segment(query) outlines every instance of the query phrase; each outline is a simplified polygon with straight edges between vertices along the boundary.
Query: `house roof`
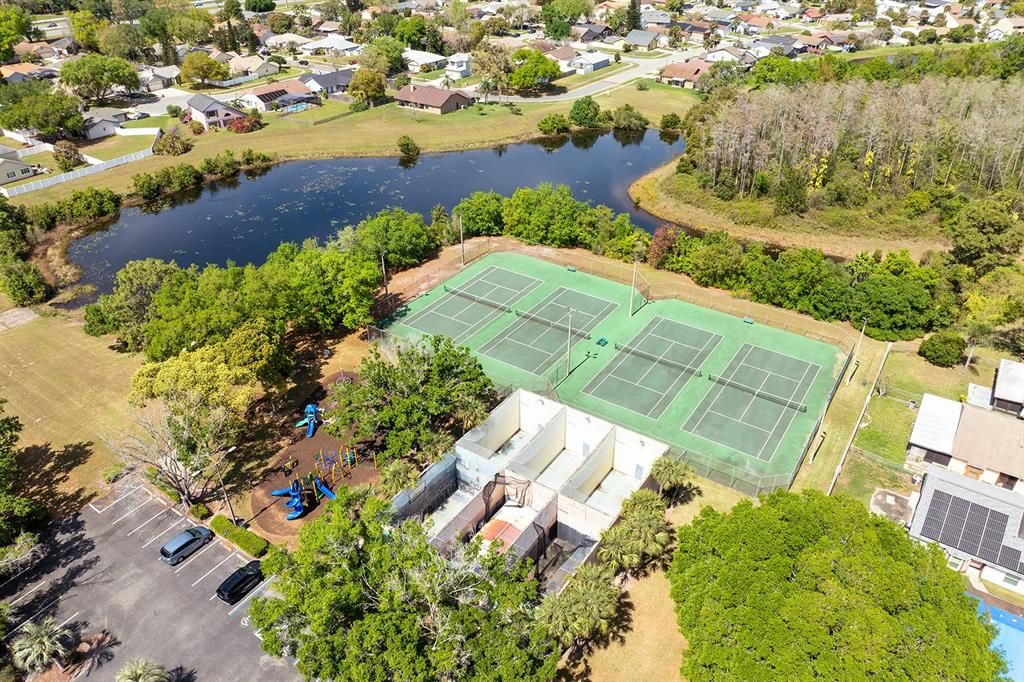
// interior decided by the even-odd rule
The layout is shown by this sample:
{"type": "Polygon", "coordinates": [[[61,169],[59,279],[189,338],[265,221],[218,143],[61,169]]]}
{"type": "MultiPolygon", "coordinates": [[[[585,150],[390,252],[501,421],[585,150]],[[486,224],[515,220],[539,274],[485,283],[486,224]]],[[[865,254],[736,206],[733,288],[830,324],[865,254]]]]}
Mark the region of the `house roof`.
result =
{"type": "Polygon", "coordinates": [[[49,43],[50,47],[51,47],[57,50],[67,50],[75,45],[75,41],[71,38],[64,37],[56,40],[49,43]]]}
{"type": "Polygon", "coordinates": [[[954,451],[954,442],[964,406],[959,402],[926,393],[922,398],[909,442],[913,445],[950,456],[954,451]]]}
{"type": "Polygon", "coordinates": [[[298,77],[299,81],[304,84],[314,82],[323,88],[328,89],[343,85],[347,86],[351,82],[354,72],[352,69],[346,69],[320,74],[304,74],[298,77]]]}
{"type": "Polygon", "coordinates": [[[30,42],[24,41],[17,44],[13,48],[14,52],[19,55],[32,54],[40,51],[44,49],[53,49],[48,43],[40,41],[41,42],[30,42]]]}
{"type": "Polygon", "coordinates": [[[186,104],[191,108],[204,113],[208,112],[215,109],[229,109],[241,114],[242,112],[235,107],[204,94],[196,94],[187,100],[186,104]]]}
{"type": "Polygon", "coordinates": [[[265,64],[266,60],[261,57],[256,55],[250,56],[240,56],[232,58],[228,63],[228,66],[231,71],[248,73],[257,70],[265,64]]]}
{"type": "Polygon", "coordinates": [[[1024,421],[1001,412],[968,405],[964,409],[953,444],[953,456],[975,467],[995,471],[1019,478],[1024,478],[1024,421]]]}
{"type": "Polygon", "coordinates": [[[656,41],[659,36],[655,32],[634,29],[625,36],[625,41],[630,44],[640,46],[647,46],[656,41]]]}
{"type": "Polygon", "coordinates": [[[312,92],[305,84],[297,79],[290,79],[278,82],[269,83],[251,89],[241,94],[252,94],[258,97],[265,94],[280,91],[294,94],[307,95],[312,92]]]}
{"type": "Polygon", "coordinates": [[[608,55],[600,52],[585,52],[577,55],[577,56],[571,60],[575,62],[587,63],[593,65],[604,63],[608,63],[610,59],[608,55]]]}
{"type": "Polygon", "coordinates": [[[1024,575],[1024,564],[1021,560],[1024,542],[1021,536],[1024,523],[1024,496],[991,484],[980,482],[933,464],[928,467],[909,531],[913,538],[938,542],[950,554],[964,560],[980,559],[1008,570],[1019,576],[1024,575]]]}
{"type": "Polygon", "coordinates": [[[44,68],[38,65],[27,63],[18,63],[0,66],[0,72],[5,78],[15,74],[19,74],[28,76],[43,72],[44,68]]]}
{"type": "Polygon", "coordinates": [[[576,50],[570,46],[564,45],[547,53],[546,56],[553,59],[561,61],[568,61],[576,57],[576,50]]]}
{"type": "Polygon", "coordinates": [[[417,85],[409,84],[400,89],[396,94],[396,99],[400,102],[408,102],[434,108],[438,108],[442,106],[453,96],[459,95],[472,100],[472,96],[460,90],[447,90],[428,85],[417,85]]]}
{"type": "Polygon", "coordinates": [[[309,42],[302,46],[303,51],[325,50],[344,51],[348,51],[359,47],[357,44],[340,35],[332,34],[321,39],[309,42]]]}
{"type": "Polygon", "coordinates": [[[409,49],[405,49],[401,55],[408,61],[420,64],[446,61],[446,57],[431,52],[409,49]]]}
{"type": "Polygon", "coordinates": [[[1018,403],[1024,403],[1024,363],[1004,359],[1000,361],[994,388],[993,395],[997,399],[1018,403]]]}
{"type": "Polygon", "coordinates": [[[340,30],[340,26],[339,22],[335,21],[323,21],[317,28],[318,31],[323,32],[335,32],[340,30]]]}
{"type": "Polygon", "coordinates": [[[692,59],[685,62],[669,64],[663,69],[662,74],[665,78],[687,80],[685,81],[696,83],[700,76],[711,67],[710,63],[700,59],[692,59]]]}
{"type": "Polygon", "coordinates": [[[810,18],[819,18],[824,15],[823,11],[819,8],[815,7],[810,7],[803,12],[803,16],[810,18]]]}
{"type": "Polygon", "coordinates": [[[746,24],[763,28],[767,27],[773,23],[772,18],[751,14],[743,14],[738,17],[739,21],[746,24]]]}
{"type": "Polygon", "coordinates": [[[556,44],[546,40],[535,40],[528,44],[529,47],[545,54],[554,50],[558,47],[556,44]]]}
{"type": "Polygon", "coordinates": [[[310,39],[294,33],[291,32],[272,36],[265,41],[269,44],[278,45],[286,45],[291,43],[297,45],[304,45],[312,41],[310,39]]]}

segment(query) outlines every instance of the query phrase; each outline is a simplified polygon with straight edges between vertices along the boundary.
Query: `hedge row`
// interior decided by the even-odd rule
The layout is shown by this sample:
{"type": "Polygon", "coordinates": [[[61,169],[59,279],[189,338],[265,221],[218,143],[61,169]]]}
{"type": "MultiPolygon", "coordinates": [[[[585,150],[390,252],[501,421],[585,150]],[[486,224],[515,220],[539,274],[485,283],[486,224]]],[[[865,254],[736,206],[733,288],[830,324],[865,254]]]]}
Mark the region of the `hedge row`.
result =
{"type": "Polygon", "coordinates": [[[235,525],[228,519],[221,515],[214,515],[210,522],[210,527],[215,533],[234,544],[254,558],[258,558],[264,555],[270,544],[263,538],[250,531],[235,525]]]}

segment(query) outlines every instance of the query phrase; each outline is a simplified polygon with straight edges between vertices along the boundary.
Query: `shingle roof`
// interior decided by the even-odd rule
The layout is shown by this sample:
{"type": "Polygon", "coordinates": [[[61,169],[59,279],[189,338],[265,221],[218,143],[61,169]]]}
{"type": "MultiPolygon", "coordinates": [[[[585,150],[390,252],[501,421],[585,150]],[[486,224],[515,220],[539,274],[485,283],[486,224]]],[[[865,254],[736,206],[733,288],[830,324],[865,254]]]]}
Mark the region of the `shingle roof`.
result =
{"type": "Polygon", "coordinates": [[[408,102],[429,107],[441,107],[453,96],[458,95],[471,99],[470,95],[459,90],[447,90],[427,85],[418,86],[409,84],[403,87],[396,94],[396,99],[400,102],[408,102]]]}
{"type": "Polygon", "coordinates": [[[346,69],[327,73],[319,74],[304,74],[298,77],[298,80],[304,84],[312,82],[317,83],[320,87],[328,89],[343,85],[346,86],[350,83],[354,73],[353,69],[346,69]]]}
{"type": "Polygon", "coordinates": [[[189,107],[204,113],[216,108],[224,108],[242,113],[238,109],[226,103],[215,99],[207,95],[201,94],[194,94],[186,103],[189,107]]]}

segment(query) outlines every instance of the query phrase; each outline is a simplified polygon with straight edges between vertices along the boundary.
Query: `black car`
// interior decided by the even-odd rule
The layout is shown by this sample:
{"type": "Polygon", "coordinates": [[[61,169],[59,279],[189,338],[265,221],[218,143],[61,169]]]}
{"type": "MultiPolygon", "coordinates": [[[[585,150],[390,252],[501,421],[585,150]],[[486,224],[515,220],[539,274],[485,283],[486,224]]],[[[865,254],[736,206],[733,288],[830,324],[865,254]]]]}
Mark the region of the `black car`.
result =
{"type": "Polygon", "coordinates": [[[216,596],[225,603],[233,604],[238,601],[263,580],[263,576],[259,561],[253,561],[238,569],[222,582],[216,591],[216,596]]]}

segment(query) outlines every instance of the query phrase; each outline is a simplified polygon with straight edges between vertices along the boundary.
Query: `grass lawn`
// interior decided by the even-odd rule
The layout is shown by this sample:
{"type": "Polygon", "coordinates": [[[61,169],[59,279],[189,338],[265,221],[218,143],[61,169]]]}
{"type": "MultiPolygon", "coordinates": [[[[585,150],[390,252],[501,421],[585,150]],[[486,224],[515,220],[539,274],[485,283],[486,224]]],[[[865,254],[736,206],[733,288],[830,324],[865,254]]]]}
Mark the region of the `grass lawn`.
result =
{"type": "Polygon", "coordinates": [[[79,145],[79,151],[83,154],[105,161],[136,152],[151,147],[154,141],[153,137],[146,135],[134,135],[130,136],[112,136],[84,144],[79,145]]]}
{"type": "MultiPolygon", "coordinates": [[[[646,576],[626,582],[627,600],[632,604],[631,627],[620,640],[613,641],[604,648],[594,650],[587,656],[591,682],[617,682],[623,680],[644,680],[650,682],[680,680],[680,668],[686,641],[678,629],[673,601],[670,596],[670,584],[665,571],[657,571],[646,576]]],[[[723,513],[746,497],[736,491],[713,482],[698,478],[697,482],[701,493],[693,501],[669,510],[668,516],[675,526],[689,524],[704,506],[710,506],[723,513]]]]}
{"type": "Polygon", "coordinates": [[[861,455],[854,450],[848,457],[833,494],[847,494],[859,500],[868,508],[872,496],[877,488],[884,488],[899,493],[909,494],[914,488],[910,476],[861,455]]]}
{"type": "Polygon", "coordinates": [[[1024,608],[1024,595],[1021,594],[996,583],[982,579],[981,581],[988,592],[995,596],[1011,603],[1017,606],[1024,608]]]}
{"type": "Polygon", "coordinates": [[[24,426],[19,459],[24,469],[23,492],[62,513],[74,513],[92,496],[101,471],[117,458],[107,445],[119,442],[130,422],[131,409],[126,400],[132,374],[140,363],[137,357],[113,352],[108,347],[109,339],[97,339],[84,334],[80,326],[59,317],[42,317],[32,322],[0,333],[0,356],[3,360],[0,376],[0,395],[7,399],[6,411],[19,417],[24,426]]]}
{"type": "Polygon", "coordinates": [[[0,313],[5,312],[14,308],[15,307],[13,303],[4,293],[0,292],[0,313]]]}
{"type": "Polygon", "coordinates": [[[20,149],[25,147],[26,145],[21,142],[5,136],[0,135],[0,144],[11,147],[16,149],[20,149]]]}
{"type": "Polygon", "coordinates": [[[870,403],[864,419],[863,425],[858,432],[854,442],[854,446],[880,456],[900,466],[906,460],[906,448],[918,411],[909,409],[907,400],[889,396],[880,396],[874,395],[870,403]]]}
{"type": "Polygon", "coordinates": [[[885,46],[846,53],[846,52],[835,53],[841,59],[857,62],[870,60],[876,57],[882,57],[903,54],[907,55],[924,54],[939,51],[951,51],[969,48],[973,43],[945,43],[941,44],[906,46],[885,46]]]}
{"type": "Polygon", "coordinates": [[[616,64],[612,63],[607,67],[594,71],[589,74],[575,74],[552,81],[552,85],[566,88],[568,90],[572,90],[587,84],[601,80],[609,76],[633,67],[631,65],[623,63],[616,64]]]}
{"type": "Polygon", "coordinates": [[[177,119],[173,119],[169,116],[165,115],[153,116],[143,119],[126,121],[121,127],[134,129],[143,128],[160,128],[164,130],[172,123],[180,123],[177,119]]]}
{"type": "Polygon", "coordinates": [[[463,87],[475,84],[481,82],[482,78],[479,74],[473,74],[467,77],[458,79],[453,83],[457,87],[463,87]]]}
{"type": "Polygon", "coordinates": [[[432,71],[413,74],[411,76],[413,80],[428,81],[432,81],[441,78],[445,75],[446,68],[441,68],[432,71]]]}
{"type": "Polygon", "coordinates": [[[310,108],[296,114],[284,117],[286,121],[300,121],[310,123],[344,113],[348,111],[350,106],[348,103],[336,100],[324,100],[323,105],[310,108]]]}
{"type": "Polygon", "coordinates": [[[918,399],[927,392],[954,400],[959,400],[966,395],[968,383],[991,386],[999,360],[1005,358],[1012,359],[1013,355],[985,347],[977,347],[970,369],[964,371],[962,364],[949,369],[933,366],[915,352],[902,350],[891,353],[882,376],[885,387],[909,394],[903,397],[918,399]]]}
{"type": "MultiPolygon", "coordinates": [[[[664,114],[675,113],[681,117],[694,105],[700,101],[699,96],[691,90],[661,84],[648,80],[648,89],[643,91],[636,89],[634,81],[611,91],[595,95],[594,98],[602,108],[616,108],[628,103],[640,110],[651,120],[652,125],[657,125],[664,114]]],[[[674,161],[671,166],[675,166],[674,161]]]]}

